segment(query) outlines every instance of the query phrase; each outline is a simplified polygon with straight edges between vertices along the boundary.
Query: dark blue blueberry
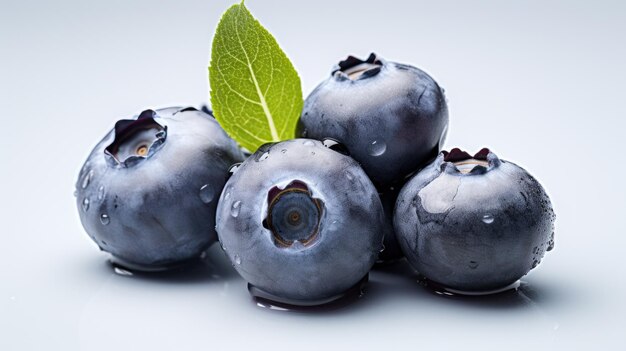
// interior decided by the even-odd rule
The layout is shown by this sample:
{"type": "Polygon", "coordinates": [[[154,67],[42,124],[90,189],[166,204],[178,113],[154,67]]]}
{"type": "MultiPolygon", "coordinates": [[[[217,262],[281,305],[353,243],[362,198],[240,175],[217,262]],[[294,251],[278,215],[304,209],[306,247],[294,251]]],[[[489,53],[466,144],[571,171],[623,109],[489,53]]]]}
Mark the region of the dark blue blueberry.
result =
{"type": "Polygon", "coordinates": [[[546,252],[554,247],[554,212],[547,194],[537,180],[522,168],[510,162],[498,159],[495,154],[485,148],[473,156],[454,148],[450,153],[443,152],[429,165],[412,178],[402,189],[397,200],[394,215],[394,224],[401,247],[412,266],[425,277],[436,283],[453,289],[467,291],[487,291],[502,288],[517,281],[539,263],[546,252]]]}
{"type": "Polygon", "coordinates": [[[250,283],[257,296],[269,296],[276,301],[299,305],[309,305],[331,301],[357,284],[367,275],[382,247],[383,210],[376,189],[355,160],[315,140],[297,139],[263,146],[239,166],[228,181],[221,195],[217,211],[217,231],[224,250],[241,276],[250,283]]]}
{"type": "Polygon", "coordinates": [[[365,62],[350,56],[336,67],[329,78],[320,84],[306,99],[297,129],[297,135],[315,139],[332,138],[344,144],[377,186],[388,186],[395,182],[400,182],[436,156],[445,138],[448,124],[448,110],[443,91],[428,74],[412,66],[386,61],[372,54],[365,62]]]}
{"type": "Polygon", "coordinates": [[[197,257],[211,244],[216,241],[215,224],[215,212],[218,197],[227,179],[229,165],[242,160],[243,156],[237,145],[209,115],[192,108],[168,108],[154,111],[149,109],[132,119],[118,121],[115,126],[93,150],[81,170],[76,186],[76,199],[81,221],[86,231],[102,250],[111,253],[117,263],[134,269],[147,270],[164,269],[197,257]]]}
{"type": "Polygon", "coordinates": [[[398,243],[393,225],[393,212],[398,195],[402,187],[398,186],[396,187],[391,187],[380,193],[379,193],[385,216],[385,225],[383,230],[384,236],[384,248],[379,255],[378,264],[396,261],[404,257],[404,256],[398,243]]]}

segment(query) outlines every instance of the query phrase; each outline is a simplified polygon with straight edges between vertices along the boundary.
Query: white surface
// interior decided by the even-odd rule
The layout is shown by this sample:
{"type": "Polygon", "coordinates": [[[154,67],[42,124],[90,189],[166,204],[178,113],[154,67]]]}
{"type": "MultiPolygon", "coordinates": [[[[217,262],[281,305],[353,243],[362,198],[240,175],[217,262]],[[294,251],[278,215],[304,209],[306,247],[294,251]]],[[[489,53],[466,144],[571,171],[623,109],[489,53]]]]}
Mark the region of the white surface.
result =
{"type": "Polygon", "coordinates": [[[365,56],[373,50],[388,59],[413,64],[426,70],[445,87],[450,105],[451,127],[446,147],[460,146],[472,152],[488,145],[501,157],[521,164],[539,179],[550,194],[557,214],[556,247],[525,280],[528,289],[510,299],[457,300],[430,294],[414,282],[406,267],[372,273],[369,292],[358,302],[343,309],[325,313],[288,313],[261,309],[251,302],[244,283],[223,260],[219,249],[212,249],[207,264],[183,275],[146,278],[115,275],[81,227],[72,195],[75,178],[90,149],[118,119],[151,107],[204,103],[208,96],[207,67],[213,30],[230,1],[115,1],[97,2],[74,1],[36,2],[3,0],[0,4],[0,90],[2,133],[0,140],[0,243],[0,350],[218,349],[316,349],[327,348],[402,349],[494,349],[618,349],[626,341],[624,295],[625,200],[623,148],[626,12],[621,2],[532,1],[528,2],[412,2],[318,1],[302,2],[248,1],[249,8],[274,34],[301,74],[305,95],[327,76],[332,65],[349,53],[365,56]]]}

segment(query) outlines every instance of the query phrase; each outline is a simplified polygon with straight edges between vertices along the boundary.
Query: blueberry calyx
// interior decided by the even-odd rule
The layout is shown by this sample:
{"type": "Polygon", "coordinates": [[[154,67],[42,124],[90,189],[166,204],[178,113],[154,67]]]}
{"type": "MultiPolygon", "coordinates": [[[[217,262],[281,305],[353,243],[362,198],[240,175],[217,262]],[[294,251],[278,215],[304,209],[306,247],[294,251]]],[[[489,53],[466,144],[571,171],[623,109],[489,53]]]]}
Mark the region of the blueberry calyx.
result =
{"type": "Polygon", "coordinates": [[[487,148],[484,148],[472,156],[468,153],[458,148],[453,148],[450,152],[442,151],[440,155],[440,166],[442,171],[453,174],[468,175],[483,174],[499,166],[501,162],[497,156],[487,148]]]}
{"type": "Polygon", "coordinates": [[[324,206],[323,201],[313,197],[308,187],[305,183],[298,180],[294,180],[283,189],[274,186],[268,193],[268,213],[266,218],[263,222],[264,227],[271,231],[275,244],[280,247],[288,247],[292,246],[298,242],[305,246],[311,245],[318,234],[324,206]]]}
{"type": "Polygon", "coordinates": [[[135,119],[128,119],[118,120],[115,125],[114,130],[115,137],[112,143],[105,148],[104,152],[108,163],[113,166],[129,167],[153,155],[165,142],[167,135],[167,126],[160,122],[155,111],[151,110],[145,110],[135,119]]]}
{"type": "Polygon", "coordinates": [[[384,65],[384,60],[376,56],[376,53],[371,53],[366,60],[362,60],[353,56],[349,56],[344,60],[340,61],[332,70],[331,75],[340,80],[349,80],[354,81],[368,78],[377,75],[384,65]]]}
{"type": "MultiPolygon", "coordinates": [[[[185,108],[184,108],[176,112],[175,114],[178,113],[190,111],[198,111],[198,109],[194,107],[190,106],[185,108]]],[[[203,111],[204,113],[204,110],[203,111]]]]}
{"type": "Polygon", "coordinates": [[[200,107],[200,109],[201,111],[209,115],[213,118],[215,118],[213,111],[208,105],[204,104],[200,107]]]}

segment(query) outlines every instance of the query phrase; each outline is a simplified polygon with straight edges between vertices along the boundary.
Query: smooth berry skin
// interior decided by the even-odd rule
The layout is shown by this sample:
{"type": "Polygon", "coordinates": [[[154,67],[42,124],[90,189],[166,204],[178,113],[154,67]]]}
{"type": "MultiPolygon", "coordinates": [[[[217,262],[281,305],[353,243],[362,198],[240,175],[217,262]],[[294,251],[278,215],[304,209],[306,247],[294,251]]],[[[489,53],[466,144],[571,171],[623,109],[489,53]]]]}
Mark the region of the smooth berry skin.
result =
{"type": "Polygon", "coordinates": [[[227,179],[229,166],[242,160],[243,156],[237,145],[224,131],[212,116],[191,108],[174,107],[153,111],[147,110],[132,119],[153,115],[154,120],[167,127],[165,140],[153,153],[144,157],[133,157],[124,162],[118,160],[105,150],[116,141],[116,129],[111,130],[95,147],[84,164],[76,184],[76,201],[81,222],[86,231],[102,250],[111,254],[115,263],[137,270],[160,270],[170,268],[196,258],[218,238],[214,229],[217,199],[227,179]]]}
{"type": "Polygon", "coordinates": [[[225,252],[240,275],[256,288],[282,299],[293,305],[311,305],[318,301],[327,301],[351,288],[367,275],[382,247],[383,210],[376,189],[356,161],[349,157],[326,147],[318,140],[295,139],[263,146],[239,166],[227,183],[221,195],[217,211],[217,229],[219,238],[225,252]],[[273,188],[284,189],[295,181],[305,184],[313,197],[324,204],[316,237],[306,244],[295,242],[289,246],[280,245],[275,239],[274,233],[263,224],[268,216],[268,195],[273,188]]]}
{"type": "Polygon", "coordinates": [[[484,149],[473,158],[481,157],[488,165],[475,167],[468,173],[460,172],[453,161],[446,161],[446,157],[459,156],[460,151],[456,149],[449,154],[442,152],[433,162],[407,182],[399,194],[394,213],[394,224],[400,245],[411,265],[425,277],[443,286],[461,291],[476,292],[495,290],[508,286],[524,276],[540,262],[545,253],[554,247],[554,212],[547,194],[537,180],[522,168],[511,162],[498,159],[495,154],[484,149]]]}
{"type": "Polygon", "coordinates": [[[405,177],[418,170],[437,155],[445,139],[448,123],[448,109],[443,90],[427,73],[413,66],[386,61],[373,54],[365,61],[350,57],[336,66],[329,77],[318,86],[306,99],[296,132],[299,136],[316,139],[333,138],[344,144],[375,184],[379,187],[401,182],[405,177]],[[348,74],[356,65],[369,64],[373,66],[355,79],[350,79],[348,74]]]}

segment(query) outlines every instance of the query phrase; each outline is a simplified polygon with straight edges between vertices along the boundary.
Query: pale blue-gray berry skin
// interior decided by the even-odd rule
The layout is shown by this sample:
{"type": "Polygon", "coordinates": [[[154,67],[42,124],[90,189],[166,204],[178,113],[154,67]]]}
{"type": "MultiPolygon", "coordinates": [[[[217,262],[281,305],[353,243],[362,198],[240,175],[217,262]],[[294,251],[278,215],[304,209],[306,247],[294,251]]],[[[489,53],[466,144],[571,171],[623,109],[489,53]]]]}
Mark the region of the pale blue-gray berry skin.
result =
{"type": "Polygon", "coordinates": [[[296,132],[299,136],[317,139],[332,138],[342,142],[378,187],[400,182],[407,176],[416,171],[436,156],[445,138],[448,124],[448,110],[443,91],[431,76],[416,67],[384,60],[373,54],[365,61],[351,57],[341,62],[333,71],[330,77],[317,86],[306,99],[296,132]],[[350,71],[362,66],[366,67],[356,76],[350,71]]]}
{"type": "Polygon", "coordinates": [[[229,166],[244,159],[237,145],[211,116],[191,108],[173,107],[154,111],[147,110],[131,119],[118,121],[117,125],[94,148],[81,170],[76,185],[76,201],[81,222],[86,231],[102,250],[112,254],[117,261],[136,269],[164,269],[197,257],[217,238],[214,228],[217,199],[227,179],[229,166]],[[136,134],[133,128],[143,121],[150,127],[164,129],[144,157],[122,155],[126,145],[132,141],[136,134]]]}
{"type": "MultiPolygon", "coordinates": [[[[306,304],[311,301],[321,301],[343,293],[367,275],[382,247],[383,210],[376,189],[356,161],[349,157],[326,147],[320,141],[305,139],[296,139],[263,146],[243,162],[228,181],[221,195],[217,211],[217,229],[219,238],[224,250],[241,276],[252,285],[272,295],[289,300],[291,304],[306,304]],[[267,222],[271,199],[276,197],[272,195],[295,187],[310,192],[310,201],[320,204],[319,227],[311,237],[285,245],[282,241],[290,238],[278,240],[275,233],[267,222]]],[[[270,207],[276,210],[280,206],[270,207]]]]}
{"type": "Polygon", "coordinates": [[[455,148],[449,153],[442,152],[433,162],[407,182],[399,194],[394,213],[394,224],[401,247],[412,266],[428,279],[453,289],[468,291],[487,291],[501,288],[513,283],[526,274],[540,262],[545,253],[554,247],[554,213],[549,197],[536,179],[523,169],[513,163],[498,159],[494,153],[485,148],[472,158],[478,162],[462,165],[473,157],[455,148]]]}

